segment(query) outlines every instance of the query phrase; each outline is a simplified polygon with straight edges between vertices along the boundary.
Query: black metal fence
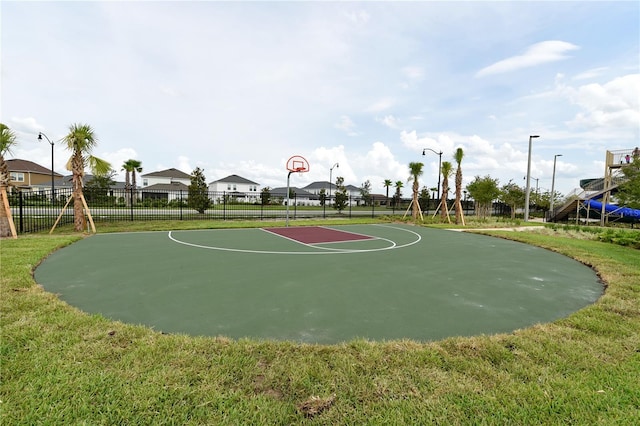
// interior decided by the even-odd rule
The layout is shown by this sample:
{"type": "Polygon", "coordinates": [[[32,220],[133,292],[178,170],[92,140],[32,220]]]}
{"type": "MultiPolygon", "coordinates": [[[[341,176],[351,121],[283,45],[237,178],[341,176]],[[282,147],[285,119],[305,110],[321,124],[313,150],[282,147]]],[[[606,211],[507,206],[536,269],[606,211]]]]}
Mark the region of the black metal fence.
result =
{"type": "MultiPolygon", "coordinates": [[[[345,207],[340,211],[334,208],[334,198],[323,203],[317,198],[313,199],[292,194],[287,207],[286,197],[258,193],[218,192],[209,192],[197,201],[189,202],[188,190],[137,190],[84,188],[84,196],[94,223],[128,221],[173,220],[258,220],[340,217],[347,218],[405,214],[410,204],[411,199],[401,199],[399,203],[392,199],[376,198],[366,200],[361,197],[348,196],[345,207]]],[[[31,233],[51,229],[58,218],[58,226],[73,223],[74,211],[70,188],[58,188],[52,193],[51,189],[32,191],[11,190],[8,196],[17,233],[31,233]]],[[[425,216],[432,215],[439,204],[438,200],[421,200],[421,207],[425,216]]],[[[494,214],[509,215],[509,207],[496,202],[494,214]]],[[[474,213],[473,201],[463,201],[463,209],[466,216],[474,213]]]]}

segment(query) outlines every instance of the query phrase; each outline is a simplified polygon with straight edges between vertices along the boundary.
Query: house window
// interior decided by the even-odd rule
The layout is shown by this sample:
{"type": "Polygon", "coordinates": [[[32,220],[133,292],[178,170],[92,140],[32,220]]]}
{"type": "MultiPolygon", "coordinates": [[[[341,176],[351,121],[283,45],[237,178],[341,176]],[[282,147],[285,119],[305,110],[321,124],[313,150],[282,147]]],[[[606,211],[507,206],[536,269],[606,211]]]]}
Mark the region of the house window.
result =
{"type": "Polygon", "coordinates": [[[227,186],[227,190],[231,190],[231,184],[228,184],[227,186]]]}
{"type": "Polygon", "coordinates": [[[143,186],[148,186],[148,179],[143,179],[143,186]]]}
{"type": "Polygon", "coordinates": [[[24,182],[25,180],[24,173],[14,172],[10,172],[10,179],[11,181],[20,182],[24,182]]]}
{"type": "Polygon", "coordinates": [[[233,184],[233,190],[236,191],[237,189],[237,188],[236,184],[233,184]]]}

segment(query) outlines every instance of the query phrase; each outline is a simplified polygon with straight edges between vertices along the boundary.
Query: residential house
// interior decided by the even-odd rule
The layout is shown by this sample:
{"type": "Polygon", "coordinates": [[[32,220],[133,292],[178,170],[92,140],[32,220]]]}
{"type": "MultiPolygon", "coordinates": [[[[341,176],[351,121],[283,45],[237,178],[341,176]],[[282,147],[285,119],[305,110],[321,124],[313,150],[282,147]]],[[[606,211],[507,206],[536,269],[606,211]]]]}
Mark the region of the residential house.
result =
{"type": "MultiPolygon", "coordinates": [[[[320,206],[320,197],[317,195],[300,188],[294,187],[289,187],[290,191],[293,195],[290,199],[290,205],[306,206],[320,206]]],[[[282,200],[282,204],[286,204],[287,192],[287,187],[278,187],[269,190],[272,202],[276,200],[282,200]]]]}
{"type": "Polygon", "coordinates": [[[237,201],[248,203],[254,203],[260,201],[261,191],[260,184],[257,183],[237,175],[234,174],[207,184],[214,202],[218,203],[222,203],[225,197],[230,197],[237,201]]]}
{"type": "Polygon", "coordinates": [[[142,200],[151,199],[159,199],[169,201],[188,198],[188,187],[191,182],[191,175],[174,168],[164,170],[145,174],[139,176],[142,180],[142,189],[140,190],[142,195],[142,200]]]}
{"type": "MultiPolygon", "coordinates": [[[[324,189],[325,194],[328,199],[330,195],[332,199],[335,199],[336,185],[327,181],[316,181],[304,187],[304,191],[305,190],[311,193],[319,196],[322,189],[324,189]]],[[[356,202],[357,205],[360,201],[361,193],[360,188],[353,185],[345,185],[345,189],[348,197],[356,202]]]]}
{"type": "MultiPolygon", "coordinates": [[[[34,191],[47,189],[51,189],[52,170],[31,161],[19,159],[10,159],[6,161],[10,177],[9,185],[24,191],[34,191]]],[[[58,185],[55,181],[63,176],[53,171],[54,185],[58,185]]]]}

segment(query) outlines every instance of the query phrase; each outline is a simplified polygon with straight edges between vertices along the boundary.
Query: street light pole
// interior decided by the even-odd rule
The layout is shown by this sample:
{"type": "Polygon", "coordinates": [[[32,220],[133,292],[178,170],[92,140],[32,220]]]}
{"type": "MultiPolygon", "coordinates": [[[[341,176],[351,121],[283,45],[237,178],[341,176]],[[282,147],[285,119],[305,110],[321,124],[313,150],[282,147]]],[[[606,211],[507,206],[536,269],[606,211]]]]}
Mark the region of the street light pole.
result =
{"type": "Polygon", "coordinates": [[[532,141],[533,138],[538,138],[540,135],[529,135],[528,154],[528,159],[527,168],[526,183],[525,200],[525,204],[524,221],[527,222],[529,221],[529,205],[530,195],[531,163],[532,141]]]}
{"type": "Polygon", "coordinates": [[[337,163],[335,163],[330,169],[329,189],[329,203],[331,203],[331,197],[332,179],[332,172],[334,168],[339,168],[339,164],[337,163]]]}
{"type": "Polygon", "coordinates": [[[55,200],[55,196],[54,175],[54,142],[51,141],[44,133],[40,132],[39,132],[38,136],[38,140],[40,141],[44,138],[50,143],[51,147],[51,187],[52,191],[51,194],[52,204],[55,200]]]}
{"type": "Polygon", "coordinates": [[[426,150],[432,151],[434,153],[439,156],[439,160],[438,179],[438,187],[437,189],[438,199],[440,199],[441,176],[442,156],[443,152],[442,151],[438,152],[430,148],[424,148],[423,151],[422,155],[425,156],[426,154],[426,150]]]}
{"type": "Polygon", "coordinates": [[[557,157],[562,156],[562,154],[556,154],[555,156],[554,154],[554,159],[552,177],[551,195],[550,200],[550,214],[553,215],[554,201],[555,180],[556,164],[557,157]]]}

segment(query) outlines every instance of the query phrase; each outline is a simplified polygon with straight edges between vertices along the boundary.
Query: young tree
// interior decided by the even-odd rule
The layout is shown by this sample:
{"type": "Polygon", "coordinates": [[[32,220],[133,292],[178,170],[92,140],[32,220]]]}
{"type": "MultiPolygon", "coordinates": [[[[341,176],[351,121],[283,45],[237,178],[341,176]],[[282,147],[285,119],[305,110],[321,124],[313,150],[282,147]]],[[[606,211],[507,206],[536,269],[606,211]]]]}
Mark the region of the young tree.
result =
{"type": "Polygon", "coordinates": [[[449,188],[449,179],[453,172],[452,165],[449,161],[445,161],[441,163],[442,184],[441,207],[441,218],[444,222],[445,219],[450,222],[448,208],[447,204],[449,188]]]}
{"type": "Polygon", "coordinates": [[[491,214],[491,210],[492,202],[500,196],[500,190],[498,187],[498,179],[493,179],[488,175],[484,177],[476,176],[473,182],[466,186],[470,196],[476,201],[476,215],[480,218],[486,218],[486,216],[491,214]]]}
{"type": "Polygon", "coordinates": [[[510,206],[511,212],[511,219],[515,219],[516,211],[518,207],[524,206],[525,200],[525,189],[520,187],[511,180],[502,187],[500,192],[499,199],[506,204],[510,206]]]}
{"type": "Polygon", "coordinates": [[[418,213],[420,210],[418,202],[419,183],[418,179],[423,173],[423,168],[424,164],[420,162],[410,162],[409,165],[410,176],[408,181],[413,181],[412,188],[412,216],[415,221],[418,217],[418,213]]]}
{"type": "Polygon", "coordinates": [[[0,123],[0,237],[8,237],[13,235],[13,224],[10,210],[6,210],[9,203],[7,198],[7,190],[9,186],[10,178],[10,174],[8,170],[8,166],[5,160],[4,156],[11,152],[11,148],[17,144],[17,138],[15,133],[9,127],[2,123],[0,123]]]}
{"type": "Polygon", "coordinates": [[[462,194],[462,176],[461,163],[464,156],[463,148],[458,147],[455,152],[454,159],[457,164],[455,183],[455,223],[458,224],[462,223],[464,225],[463,215],[461,202],[462,194]]]}
{"type": "Polygon", "coordinates": [[[419,196],[418,200],[420,204],[421,209],[424,211],[428,209],[428,203],[430,199],[429,189],[425,186],[423,186],[419,194],[419,196]]]}
{"type": "Polygon", "coordinates": [[[334,208],[340,213],[345,209],[347,205],[348,197],[346,189],[344,185],[344,177],[336,177],[336,188],[334,200],[334,208]]]}
{"type": "Polygon", "coordinates": [[[113,178],[117,172],[111,170],[102,176],[95,176],[85,184],[85,198],[87,202],[91,202],[95,204],[99,203],[104,205],[109,200],[109,190],[115,183],[113,178]]]}
{"type": "Polygon", "coordinates": [[[393,184],[391,180],[389,179],[385,179],[383,183],[386,189],[386,199],[388,205],[389,199],[389,189],[393,184]]]}
{"type": "Polygon", "coordinates": [[[203,170],[196,166],[196,169],[192,172],[188,189],[188,206],[198,211],[198,213],[202,214],[212,205],[208,195],[208,187],[206,183],[206,179],[204,175],[203,170]]]}
{"type": "Polygon", "coordinates": [[[321,206],[325,206],[327,199],[327,193],[325,188],[321,188],[319,192],[319,198],[320,204],[321,206]]]}
{"type": "Polygon", "coordinates": [[[366,180],[362,185],[360,189],[360,193],[365,205],[370,205],[371,195],[371,184],[369,180],[366,180]]]}
{"type": "Polygon", "coordinates": [[[271,201],[271,191],[270,187],[264,187],[261,192],[261,201],[262,205],[269,205],[271,201]]]}
{"type": "Polygon", "coordinates": [[[402,195],[401,189],[403,188],[404,184],[402,181],[396,181],[395,185],[395,193],[394,197],[395,201],[395,206],[398,207],[400,206],[400,203],[402,195]]]}
{"type": "Polygon", "coordinates": [[[76,123],[69,126],[69,132],[63,139],[67,147],[72,153],[71,157],[66,167],[72,171],[72,193],[74,201],[74,230],[81,233],[84,229],[85,223],[82,198],[83,198],[83,181],[84,171],[87,165],[95,176],[101,176],[107,173],[111,170],[111,165],[106,161],[90,154],[97,145],[97,138],[93,130],[90,125],[76,123]]]}

